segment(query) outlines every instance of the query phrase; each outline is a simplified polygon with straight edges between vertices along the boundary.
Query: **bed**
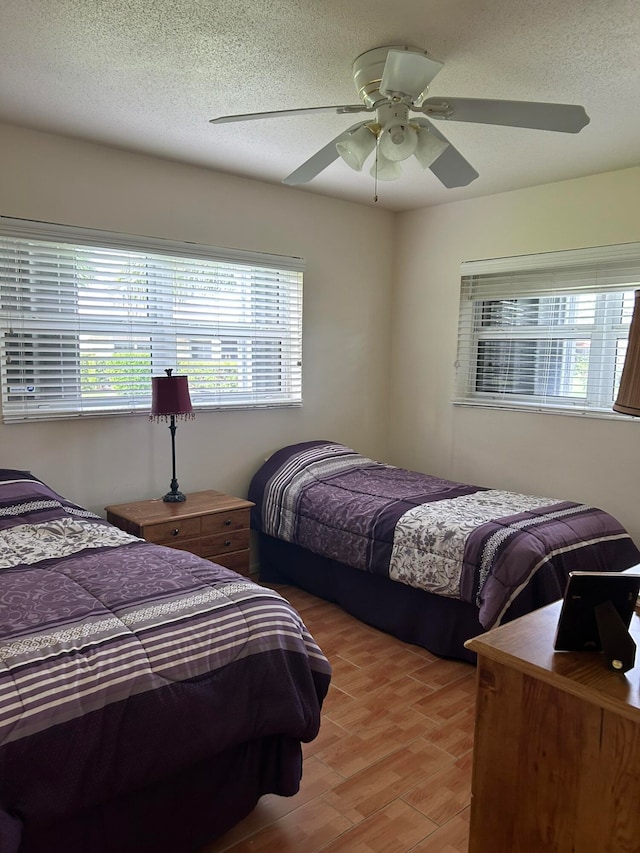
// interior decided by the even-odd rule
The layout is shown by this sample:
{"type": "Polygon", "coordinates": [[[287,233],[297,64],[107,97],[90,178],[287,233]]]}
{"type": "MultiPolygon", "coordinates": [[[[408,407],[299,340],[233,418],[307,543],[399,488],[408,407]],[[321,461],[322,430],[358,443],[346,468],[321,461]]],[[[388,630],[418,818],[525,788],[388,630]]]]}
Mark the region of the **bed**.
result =
{"type": "Polygon", "coordinates": [[[252,526],[258,533],[261,577],[264,581],[292,583],[341,606],[352,615],[403,640],[420,645],[438,655],[473,662],[476,655],[464,648],[466,639],[562,597],[570,570],[621,571],[640,563],[640,553],[622,525],[605,511],[573,502],[490,489],[452,481],[376,462],[341,444],[318,439],[278,449],[256,472],[250,484],[249,499],[253,501],[252,526]]]}
{"type": "Polygon", "coordinates": [[[312,740],[319,730],[321,706],[329,685],[330,666],[293,608],[277,593],[192,554],[147,543],[120,530],[58,494],[27,471],[0,470],[0,850],[4,853],[194,852],[244,818],[264,792],[292,796],[298,789],[301,776],[301,742],[312,740]]]}

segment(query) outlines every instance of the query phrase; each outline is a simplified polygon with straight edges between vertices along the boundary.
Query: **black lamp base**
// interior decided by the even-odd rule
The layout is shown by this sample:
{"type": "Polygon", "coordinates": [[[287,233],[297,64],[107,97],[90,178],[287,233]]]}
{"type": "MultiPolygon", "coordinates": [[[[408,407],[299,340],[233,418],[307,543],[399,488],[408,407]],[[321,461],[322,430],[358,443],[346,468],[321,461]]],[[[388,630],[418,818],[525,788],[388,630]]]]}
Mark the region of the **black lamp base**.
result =
{"type": "Polygon", "coordinates": [[[170,487],[170,491],[166,493],[163,497],[163,502],[183,502],[187,500],[186,496],[179,489],[179,485],[177,480],[174,475],[171,481],[170,487]]]}

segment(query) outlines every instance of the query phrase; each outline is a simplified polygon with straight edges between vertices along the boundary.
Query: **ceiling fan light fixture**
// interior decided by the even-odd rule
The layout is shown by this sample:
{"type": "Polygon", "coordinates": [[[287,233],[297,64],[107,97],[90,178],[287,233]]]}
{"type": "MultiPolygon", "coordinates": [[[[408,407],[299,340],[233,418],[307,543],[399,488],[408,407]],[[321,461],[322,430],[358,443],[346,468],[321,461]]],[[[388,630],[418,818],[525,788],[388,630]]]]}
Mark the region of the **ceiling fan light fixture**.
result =
{"type": "Polygon", "coordinates": [[[402,170],[398,161],[387,159],[378,148],[377,156],[375,161],[370,170],[370,175],[373,177],[383,181],[391,181],[399,179],[402,174],[402,170]]]}
{"type": "Polygon", "coordinates": [[[417,133],[417,145],[414,154],[421,168],[425,170],[449,147],[449,144],[439,139],[426,128],[422,126],[417,133]]]}
{"type": "Polygon", "coordinates": [[[365,161],[374,149],[376,145],[376,137],[374,132],[366,125],[362,125],[354,131],[350,133],[346,139],[336,143],[336,149],[341,158],[353,169],[357,171],[361,171],[365,161]]]}
{"type": "Polygon", "coordinates": [[[412,155],[416,150],[418,142],[418,135],[415,129],[408,124],[393,124],[384,128],[380,138],[380,151],[387,160],[396,161],[401,161],[406,159],[412,155]]]}

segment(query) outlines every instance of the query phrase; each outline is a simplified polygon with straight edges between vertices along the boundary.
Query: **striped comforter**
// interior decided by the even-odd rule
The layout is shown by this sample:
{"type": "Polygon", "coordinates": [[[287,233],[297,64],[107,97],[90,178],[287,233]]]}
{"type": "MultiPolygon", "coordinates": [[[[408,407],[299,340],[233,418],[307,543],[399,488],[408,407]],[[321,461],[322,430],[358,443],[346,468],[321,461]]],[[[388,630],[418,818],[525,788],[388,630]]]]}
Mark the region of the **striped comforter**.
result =
{"type": "Polygon", "coordinates": [[[558,598],[563,594],[568,573],[573,570],[619,571],[640,562],[640,554],[626,531],[616,519],[601,510],[576,503],[462,484],[376,462],[345,446],[325,441],[312,441],[283,448],[267,460],[254,477],[248,495],[255,504],[253,527],[270,536],[287,541],[332,560],[440,595],[469,602],[478,607],[480,622],[486,629],[498,624],[511,602],[541,568],[553,575],[558,598]]]}
{"type": "Polygon", "coordinates": [[[321,704],[329,685],[330,666],[296,612],[276,593],[192,554],[147,543],[119,530],[93,514],[69,502],[27,472],[0,470],[0,851],[13,848],[1,829],[33,814],[42,820],[114,797],[255,738],[280,734],[307,742],[318,732],[321,704]]]}

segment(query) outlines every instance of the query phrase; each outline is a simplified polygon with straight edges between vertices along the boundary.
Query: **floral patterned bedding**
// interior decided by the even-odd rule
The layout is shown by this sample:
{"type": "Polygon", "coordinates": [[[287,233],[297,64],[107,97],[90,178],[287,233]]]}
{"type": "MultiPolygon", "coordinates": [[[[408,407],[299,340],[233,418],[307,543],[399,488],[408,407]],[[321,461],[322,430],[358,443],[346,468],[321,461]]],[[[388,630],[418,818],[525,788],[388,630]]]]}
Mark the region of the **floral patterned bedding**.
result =
{"type": "Polygon", "coordinates": [[[386,577],[432,593],[473,603],[478,607],[480,623],[486,628],[497,625],[513,600],[539,570],[556,574],[557,588],[561,595],[570,570],[619,571],[640,562],[640,554],[627,532],[615,518],[599,509],[548,497],[531,496],[459,483],[376,462],[343,445],[321,440],[287,446],[271,456],[253,478],[248,497],[255,502],[252,525],[261,532],[361,570],[386,577]]]}

